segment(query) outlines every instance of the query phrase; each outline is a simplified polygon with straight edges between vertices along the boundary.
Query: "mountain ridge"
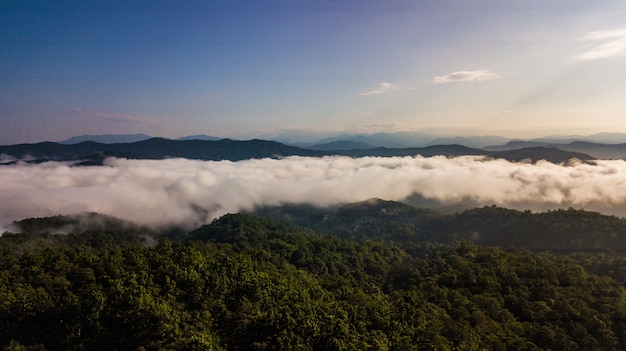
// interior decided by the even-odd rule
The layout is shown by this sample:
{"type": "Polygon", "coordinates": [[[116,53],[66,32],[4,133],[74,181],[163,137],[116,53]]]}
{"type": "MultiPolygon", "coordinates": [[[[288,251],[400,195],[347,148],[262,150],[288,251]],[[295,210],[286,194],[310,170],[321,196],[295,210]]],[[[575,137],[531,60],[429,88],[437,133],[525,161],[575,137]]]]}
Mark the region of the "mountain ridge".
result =
{"type": "Polygon", "coordinates": [[[152,138],[153,137],[142,133],[138,133],[136,134],[114,134],[92,135],[84,135],[74,136],[70,138],[63,141],[57,142],[60,144],[76,144],[87,141],[96,142],[104,144],[123,143],[130,143],[145,140],[152,138]]]}
{"type": "Polygon", "coordinates": [[[375,157],[412,156],[420,155],[424,157],[439,156],[451,157],[469,155],[503,158],[513,161],[527,160],[536,161],[543,159],[556,163],[565,162],[573,158],[584,160],[593,160],[592,156],[580,152],[566,151],[554,148],[537,148],[523,149],[504,152],[492,152],[459,145],[437,145],[418,148],[384,148],[341,150],[314,150],[291,146],[274,141],[255,139],[243,141],[224,139],[212,141],[208,140],[174,140],[162,138],[153,138],[132,143],[105,144],[89,141],[68,145],[50,142],[4,146],[0,146],[0,154],[3,160],[2,164],[11,164],[21,160],[31,162],[58,161],[83,161],[83,165],[99,165],[107,157],[115,157],[135,159],[156,159],[181,158],[218,161],[223,160],[238,161],[247,159],[274,158],[297,156],[320,157],[324,156],[375,157]]]}

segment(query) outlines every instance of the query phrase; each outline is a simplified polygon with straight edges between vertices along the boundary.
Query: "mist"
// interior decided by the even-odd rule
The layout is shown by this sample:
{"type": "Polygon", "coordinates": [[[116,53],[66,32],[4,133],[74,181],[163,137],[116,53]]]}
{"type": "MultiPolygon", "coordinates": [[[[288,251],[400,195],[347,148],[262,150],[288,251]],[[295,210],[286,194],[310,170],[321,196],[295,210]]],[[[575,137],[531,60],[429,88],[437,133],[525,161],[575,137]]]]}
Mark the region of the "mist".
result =
{"type": "Polygon", "coordinates": [[[516,163],[473,156],[451,157],[380,157],[351,158],[346,157],[258,159],[235,162],[227,161],[200,161],[184,159],[148,160],[107,159],[104,166],[75,167],[68,163],[50,162],[39,164],[20,163],[0,166],[0,228],[7,228],[12,221],[30,217],[96,212],[143,224],[156,226],[173,225],[195,226],[207,223],[223,214],[251,210],[256,206],[289,203],[303,203],[325,206],[377,198],[438,206],[465,204],[469,206],[495,205],[519,209],[542,210],[569,207],[581,208],[622,216],[626,213],[626,162],[622,160],[603,160],[586,163],[573,161],[563,166],[543,161],[535,163],[516,163]]]}

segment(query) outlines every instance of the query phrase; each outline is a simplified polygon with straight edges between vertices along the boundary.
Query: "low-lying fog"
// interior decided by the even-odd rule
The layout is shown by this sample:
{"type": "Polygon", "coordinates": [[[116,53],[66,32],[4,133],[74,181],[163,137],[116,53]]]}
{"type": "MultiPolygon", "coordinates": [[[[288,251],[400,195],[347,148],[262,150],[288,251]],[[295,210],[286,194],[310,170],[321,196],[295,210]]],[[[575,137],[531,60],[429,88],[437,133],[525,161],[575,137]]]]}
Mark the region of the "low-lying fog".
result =
{"type": "Polygon", "coordinates": [[[539,210],[574,207],[622,216],[626,215],[626,162],[621,160],[596,161],[592,164],[573,162],[567,165],[558,165],[547,162],[519,163],[469,156],[452,158],[440,157],[417,157],[370,158],[335,157],[313,158],[304,157],[218,162],[181,159],[149,160],[108,159],[103,167],[73,167],[67,163],[17,164],[0,166],[0,224],[6,226],[16,219],[86,212],[97,212],[144,224],[184,224],[193,226],[208,222],[224,214],[252,208],[256,205],[274,205],[284,203],[306,203],[318,205],[328,205],[360,201],[372,198],[391,200],[412,200],[414,205],[449,205],[463,203],[469,206],[497,205],[509,208],[539,210]]]}

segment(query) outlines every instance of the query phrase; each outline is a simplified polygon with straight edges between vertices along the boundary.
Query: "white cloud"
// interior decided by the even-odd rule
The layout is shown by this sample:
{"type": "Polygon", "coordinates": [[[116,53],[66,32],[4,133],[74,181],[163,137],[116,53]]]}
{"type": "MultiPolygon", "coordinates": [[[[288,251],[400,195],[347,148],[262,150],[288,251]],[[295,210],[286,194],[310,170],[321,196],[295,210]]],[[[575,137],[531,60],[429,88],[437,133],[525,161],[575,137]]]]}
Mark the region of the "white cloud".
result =
{"type": "Polygon", "coordinates": [[[274,205],[284,203],[303,203],[326,205],[366,200],[373,197],[391,200],[401,200],[416,194],[428,200],[449,203],[468,201],[475,205],[496,204],[506,207],[540,209],[574,206],[592,209],[603,206],[618,210],[626,206],[626,160],[598,161],[594,164],[576,163],[566,166],[543,162],[533,164],[519,163],[468,156],[455,158],[437,157],[426,158],[418,157],[367,158],[332,157],[316,158],[293,157],[232,162],[199,161],[182,159],[150,160],[109,159],[104,167],[71,167],[65,163],[21,164],[0,166],[0,224],[8,225],[11,221],[24,218],[93,211],[145,224],[161,225],[174,223],[194,226],[208,222],[221,215],[252,208],[257,205],[274,205]]]}
{"type": "Polygon", "coordinates": [[[480,70],[476,71],[459,71],[455,72],[445,75],[441,76],[437,76],[433,79],[433,83],[437,84],[457,82],[478,82],[487,80],[491,80],[500,78],[500,76],[488,70],[480,70]]]}
{"type": "Polygon", "coordinates": [[[373,90],[366,92],[360,94],[363,96],[376,95],[385,93],[394,90],[400,89],[400,86],[391,83],[385,82],[381,83],[380,82],[378,89],[373,90]]]}
{"type": "Polygon", "coordinates": [[[583,52],[573,57],[582,60],[592,60],[612,57],[626,55],[626,29],[614,29],[616,30],[595,31],[587,34],[578,40],[590,43],[583,52]]]}

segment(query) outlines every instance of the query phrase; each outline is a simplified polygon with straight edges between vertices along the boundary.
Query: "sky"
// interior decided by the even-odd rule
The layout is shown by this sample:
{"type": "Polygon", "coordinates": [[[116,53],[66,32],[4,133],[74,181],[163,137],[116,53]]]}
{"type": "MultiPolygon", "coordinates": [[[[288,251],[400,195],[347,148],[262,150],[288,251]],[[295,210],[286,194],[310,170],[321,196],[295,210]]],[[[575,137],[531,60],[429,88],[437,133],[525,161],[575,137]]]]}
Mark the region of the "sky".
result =
{"type": "Polygon", "coordinates": [[[339,1],[161,1],[59,1],[0,0],[0,144],[64,140],[74,135],[142,133],[171,138],[197,134],[237,138],[267,138],[294,133],[330,134],[417,131],[450,135],[497,135],[526,138],[557,134],[591,134],[599,132],[626,132],[626,1],[529,0],[486,1],[381,1],[361,0],[339,1]]]}

